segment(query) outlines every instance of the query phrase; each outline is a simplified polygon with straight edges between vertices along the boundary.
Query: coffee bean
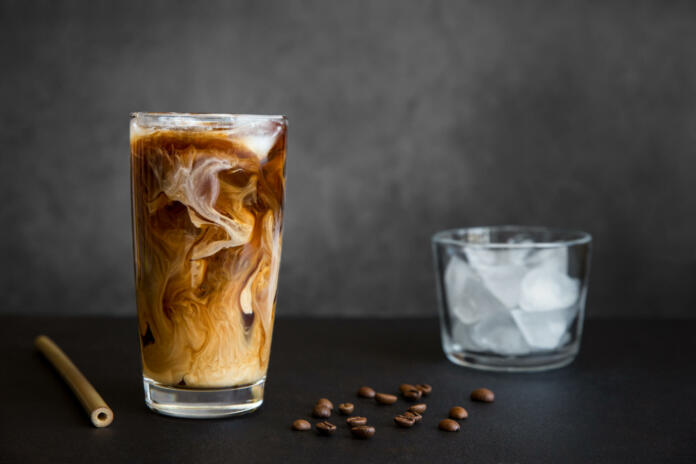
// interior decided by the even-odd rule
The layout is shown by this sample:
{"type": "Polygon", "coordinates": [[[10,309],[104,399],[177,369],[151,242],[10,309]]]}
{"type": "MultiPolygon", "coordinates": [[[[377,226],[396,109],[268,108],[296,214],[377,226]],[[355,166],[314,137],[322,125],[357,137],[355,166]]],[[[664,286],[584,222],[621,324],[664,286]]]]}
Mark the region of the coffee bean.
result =
{"type": "Polygon", "coordinates": [[[354,409],[354,405],[351,403],[340,403],[338,407],[341,414],[345,415],[349,415],[353,413],[354,409]]]}
{"type": "Polygon", "coordinates": [[[402,415],[408,417],[413,418],[416,423],[420,422],[422,419],[422,415],[419,414],[411,411],[407,411],[402,414],[402,415]]]}
{"type": "Polygon", "coordinates": [[[349,426],[353,427],[357,426],[366,425],[368,420],[364,417],[356,416],[352,416],[354,417],[347,417],[346,422],[349,426]]]}
{"type": "Polygon", "coordinates": [[[479,388],[471,392],[471,400],[476,401],[490,403],[494,402],[495,397],[494,393],[490,390],[486,388],[479,388]]]}
{"type": "Polygon", "coordinates": [[[327,407],[331,410],[335,409],[333,403],[329,400],[325,398],[322,398],[318,400],[316,404],[319,405],[323,405],[327,407]]]}
{"type": "Polygon", "coordinates": [[[318,433],[322,435],[329,435],[333,434],[336,430],[336,426],[327,421],[323,421],[316,424],[315,427],[318,433]]]}
{"type": "Polygon", "coordinates": [[[311,429],[311,423],[307,421],[302,419],[298,419],[293,422],[292,427],[294,430],[299,431],[305,431],[311,429]]]}
{"type": "Polygon", "coordinates": [[[367,386],[364,386],[359,389],[357,393],[359,397],[368,398],[374,398],[376,393],[375,394],[375,390],[367,386]]]}
{"type": "Polygon", "coordinates": [[[407,391],[416,389],[417,388],[413,385],[404,383],[399,386],[399,390],[402,394],[407,391]]]}
{"type": "Polygon", "coordinates": [[[397,426],[405,428],[409,428],[413,426],[415,424],[415,420],[414,417],[410,416],[406,416],[405,414],[400,414],[394,417],[394,421],[397,426]]]}
{"type": "Polygon", "coordinates": [[[352,427],[351,432],[354,437],[362,439],[368,439],[375,435],[375,428],[371,426],[365,425],[359,425],[361,426],[352,427]]]}
{"type": "Polygon", "coordinates": [[[404,391],[403,394],[404,398],[411,401],[417,401],[421,398],[422,394],[422,392],[414,387],[414,389],[404,391]]]}
{"type": "Polygon", "coordinates": [[[426,410],[427,409],[427,405],[423,403],[419,403],[421,404],[416,404],[409,407],[408,411],[414,412],[419,414],[423,414],[426,410]]]}
{"type": "Polygon", "coordinates": [[[412,401],[416,401],[421,398],[422,392],[416,386],[409,384],[400,384],[399,389],[400,393],[407,399],[412,401]]]}
{"type": "Polygon", "coordinates": [[[439,428],[444,431],[451,432],[455,432],[460,430],[460,425],[455,421],[451,419],[443,419],[439,424],[439,428]]]}
{"type": "Polygon", "coordinates": [[[397,397],[395,395],[383,393],[376,393],[375,395],[375,399],[378,403],[387,405],[391,405],[397,401],[397,397]]]}
{"type": "Polygon", "coordinates": [[[428,384],[417,384],[415,387],[422,392],[422,394],[426,396],[430,394],[432,391],[432,387],[428,384]]]}
{"type": "Polygon", "coordinates": [[[468,417],[468,413],[466,409],[462,407],[459,406],[455,406],[450,409],[449,413],[449,417],[453,419],[465,419],[468,417]]]}
{"type": "Polygon", "coordinates": [[[312,412],[312,416],[319,418],[329,418],[331,415],[331,409],[329,408],[324,404],[316,404],[312,412]]]}

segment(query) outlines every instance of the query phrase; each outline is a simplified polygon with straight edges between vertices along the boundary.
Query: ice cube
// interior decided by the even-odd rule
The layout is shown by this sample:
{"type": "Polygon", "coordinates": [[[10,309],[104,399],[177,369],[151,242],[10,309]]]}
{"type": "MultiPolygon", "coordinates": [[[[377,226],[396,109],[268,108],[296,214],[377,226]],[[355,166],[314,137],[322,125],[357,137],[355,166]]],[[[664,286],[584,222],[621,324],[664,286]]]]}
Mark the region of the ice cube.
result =
{"type": "Polygon", "coordinates": [[[470,265],[475,267],[484,266],[489,266],[497,264],[499,257],[497,253],[499,250],[485,248],[471,247],[466,247],[465,252],[466,258],[470,265]]]}
{"type": "MultiPolygon", "coordinates": [[[[527,247],[513,248],[487,248],[470,246],[466,248],[465,252],[468,260],[474,266],[495,266],[518,265],[524,264],[532,249],[527,247]]],[[[510,243],[527,245],[534,242],[529,241],[521,242],[508,242],[510,243]]]]}
{"type": "Polygon", "coordinates": [[[471,268],[467,262],[455,254],[450,260],[445,271],[444,280],[448,306],[455,317],[464,324],[470,324],[478,321],[487,316],[508,310],[491,292],[484,284],[479,276],[471,268]]]}
{"type": "Polygon", "coordinates": [[[570,277],[566,274],[567,264],[567,252],[554,248],[540,250],[529,258],[534,260],[535,267],[526,274],[522,280],[520,296],[520,309],[512,310],[512,316],[529,346],[538,349],[552,349],[558,346],[577,313],[578,309],[577,303],[580,295],[580,288],[579,281],[570,277]]]}
{"type": "Polygon", "coordinates": [[[530,271],[524,276],[521,283],[520,300],[519,299],[521,309],[530,312],[558,310],[566,308],[572,305],[578,300],[579,294],[579,281],[570,277],[564,272],[560,272],[552,267],[541,266],[530,271]]]}
{"type": "Polygon", "coordinates": [[[521,290],[521,283],[526,271],[523,266],[513,265],[500,265],[494,266],[480,267],[476,269],[477,272],[490,292],[508,308],[511,309],[517,306],[519,301],[521,290]]]}
{"type": "Polygon", "coordinates": [[[542,267],[555,270],[563,273],[567,272],[568,266],[568,251],[566,247],[555,247],[551,248],[538,248],[530,251],[530,252],[525,259],[525,263],[530,269],[542,267]]]}
{"type": "Polygon", "coordinates": [[[504,355],[521,355],[528,354],[531,350],[529,346],[518,327],[513,320],[510,313],[499,313],[481,320],[470,328],[470,335],[473,347],[480,351],[486,351],[504,355]]]}
{"type": "Polygon", "coordinates": [[[266,159],[270,151],[275,144],[278,138],[283,132],[283,124],[280,120],[274,119],[268,119],[252,115],[237,117],[237,125],[232,131],[232,135],[236,136],[240,141],[262,161],[266,159]]]}
{"type": "Polygon", "coordinates": [[[548,350],[556,348],[565,340],[566,332],[568,328],[576,316],[578,309],[577,304],[573,306],[555,310],[530,312],[518,309],[511,312],[512,316],[524,339],[532,348],[548,350]]]}
{"type": "Polygon", "coordinates": [[[473,342],[471,338],[471,332],[472,324],[465,324],[455,319],[452,321],[451,332],[449,336],[449,340],[453,351],[458,352],[472,350],[476,351],[478,348],[473,342]]]}
{"type": "Polygon", "coordinates": [[[276,142],[275,137],[252,135],[248,135],[241,138],[245,146],[250,150],[255,153],[260,160],[264,160],[275,143],[276,142]]]}
{"type": "Polygon", "coordinates": [[[524,264],[528,249],[489,249],[467,248],[466,256],[475,272],[479,275],[484,284],[492,294],[508,308],[514,308],[518,304],[520,293],[520,284],[527,270],[524,264]]]}

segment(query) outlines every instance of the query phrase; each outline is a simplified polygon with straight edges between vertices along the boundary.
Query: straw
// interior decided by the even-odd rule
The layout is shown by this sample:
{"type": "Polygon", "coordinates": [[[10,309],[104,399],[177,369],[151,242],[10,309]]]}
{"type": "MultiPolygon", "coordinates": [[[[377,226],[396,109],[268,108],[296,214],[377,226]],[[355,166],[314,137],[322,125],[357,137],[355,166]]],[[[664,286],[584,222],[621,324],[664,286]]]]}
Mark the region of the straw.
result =
{"type": "Polygon", "coordinates": [[[114,414],[96,390],[67,356],[50,338],[44,335],[40,335],[35,340],[35,346],[51,363],[60,374],[81,403],[86,411],[92,423],[96,427],[106,427],[112,423],[114,414]]]}

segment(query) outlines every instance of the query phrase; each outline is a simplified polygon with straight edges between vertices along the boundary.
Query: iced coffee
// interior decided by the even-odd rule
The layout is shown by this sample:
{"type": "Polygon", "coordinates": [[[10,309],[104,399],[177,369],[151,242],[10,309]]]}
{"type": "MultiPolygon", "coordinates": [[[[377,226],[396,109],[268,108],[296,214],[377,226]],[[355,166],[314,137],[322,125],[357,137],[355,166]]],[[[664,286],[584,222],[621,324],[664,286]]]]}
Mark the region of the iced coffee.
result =
{"type": "Polygon", "coordinates": [[[207,417],[248,412],[261,404],[271,345],[280,257],[285,178],[286,119],[278,116],[135,113],[131,119],[131,139],[132,199],[135,279],[143,373],[147,402],[150,407],[166,414],[194,417],[207,417]]]}

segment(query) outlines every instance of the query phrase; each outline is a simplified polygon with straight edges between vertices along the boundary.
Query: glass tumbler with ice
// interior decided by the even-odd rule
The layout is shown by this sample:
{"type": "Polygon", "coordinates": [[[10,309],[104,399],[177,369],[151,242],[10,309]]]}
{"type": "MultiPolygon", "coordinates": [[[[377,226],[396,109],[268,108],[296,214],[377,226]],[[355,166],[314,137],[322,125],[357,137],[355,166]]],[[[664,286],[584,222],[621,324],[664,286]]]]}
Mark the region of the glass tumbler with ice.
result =
{"type": "Polygon", "coordinates": [[[590,266],[591,236],[584,232],[525,226],[499,226],[447,230],[435,234],[432,241],[434,254],[443,349],[447,357],[456,364],[482,369],[510,371],[533,371],[561,367],[572,362],[579,350],[590,266]]]}

